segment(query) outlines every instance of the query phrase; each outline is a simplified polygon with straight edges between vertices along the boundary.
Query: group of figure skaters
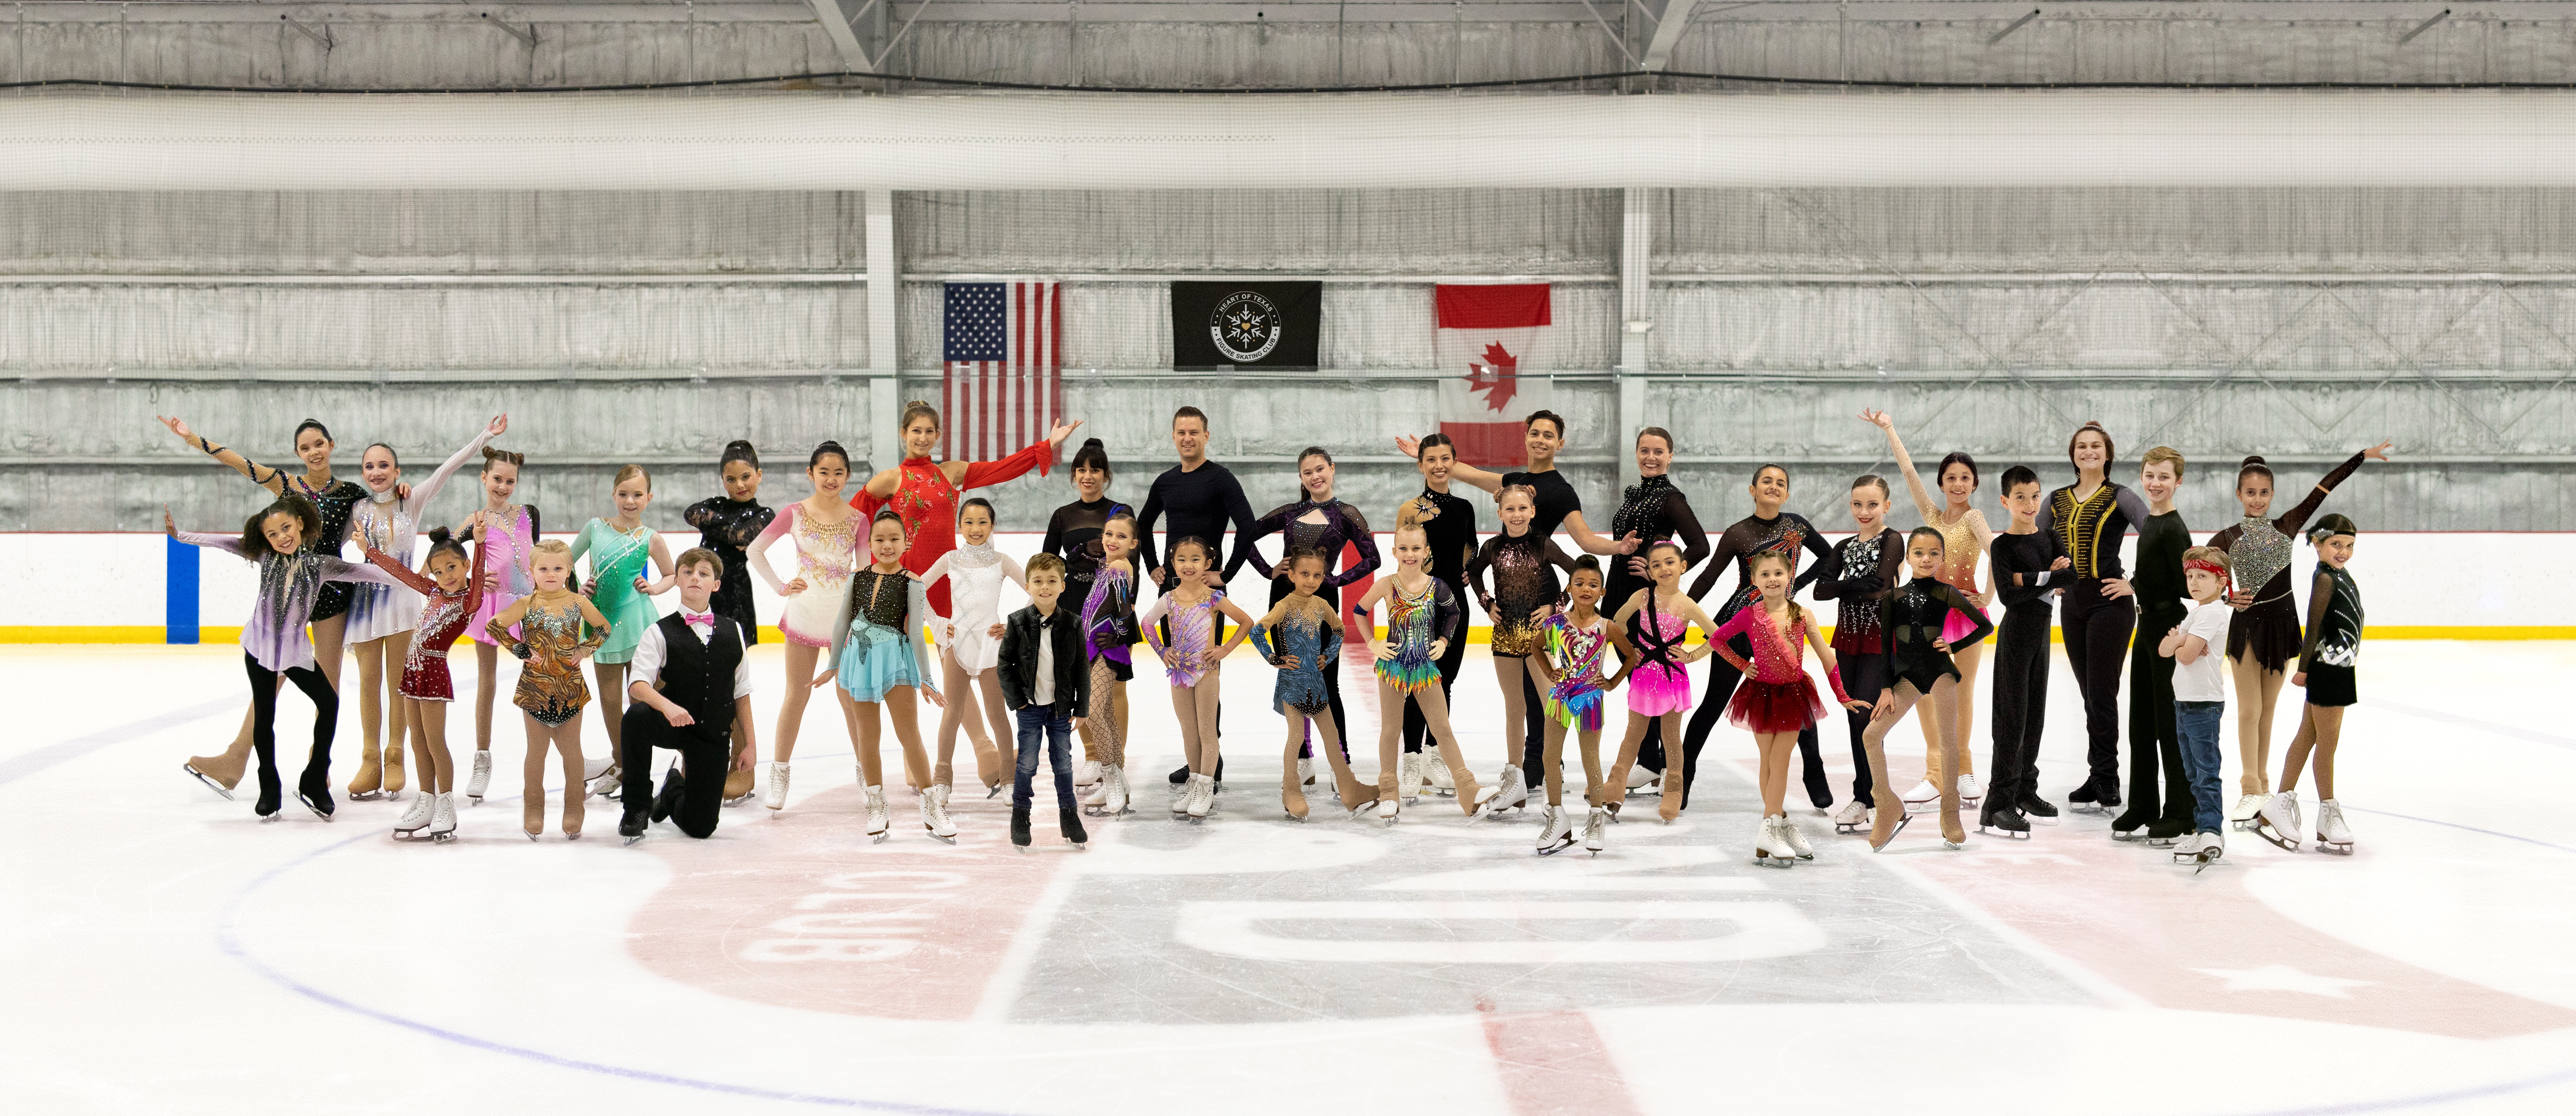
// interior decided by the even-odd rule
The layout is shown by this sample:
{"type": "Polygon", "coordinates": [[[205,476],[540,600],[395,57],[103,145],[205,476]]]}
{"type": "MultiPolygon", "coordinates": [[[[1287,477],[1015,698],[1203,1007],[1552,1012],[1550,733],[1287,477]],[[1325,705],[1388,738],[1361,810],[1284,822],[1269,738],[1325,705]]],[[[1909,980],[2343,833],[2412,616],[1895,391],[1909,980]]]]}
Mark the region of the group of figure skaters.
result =
{"type": "Polygon", "coordinates": [[[1999,533],[1977,505],[1983,475],[1968,453],[1947,454],[1927,488],[1887,413],[1859,416],[1882,430],[1922,527],[1893,530],[1894,488],[1878,474],[1849,482],[1850,537],[1831,545],[1788,502],[1789,471],[1764,464],[1748,480],[1754,513],[1710,537],[1671,478],[1674,437],[1648,426],[1631,443],[1640,475],[1599,532],[1554,462],[1570,432],[1552,411],[1527,416],[1525,468],[1501,473],[1463,464],[1444,435],[1399,439],[1424,487],[1393,510],[1392,555],[1380,556],[1366,514],[1336,496],[1329,452],[1300,455],[1298,500],[1256,517],[1235,474],[1207,457],[1208,417],[1182,406],[1170,423],[1178,464],[1155,477],[1137,508],[1112,497],[1109,454],[1090,438],[1069,459],[1077,499],[1058,508],[1025,566],[995,549],[993,505],[968,491],[1053,467],[1076,422],[998,462],[933,461],[941,417],[918,401],[900,414],[905,460],[855,485],[848,453],[828,440],[807,455],[808,497],[775,511],[757,502],[764,470],[749,442],[730,443],[716,465],[725,492],[686,509],[701,544],[676,555],[643,520],[655,479],[633,464],[613,476],[610,515],[587,520],[571,542],[542,538],[538,508],[512,500],[524,457],[490,447],[509,427],[502,415],[414,486],[389,444],[365,448],[358,483],[335,477],[330,431],[309,419],[294,433],[299,472],[258,463],[167,418],[171,433],[274,495],[236,534],[170,533],[258,565],[258,600],[242,638],[251,703],[234,745],[185,769],[228,798],[256,757],[257,815],[278,818],[285,792],[274,752],[277,691],[290,681],[316,706],[312,745],[294,795],[326,820],[344,652],[356,651],[363,743],[349,798],[395,797],[418,782],[395,836],[453,839],[458,788],[445,732],[451,646],[472,640],[480,680],[467,800],[486,795],[499,653],[521,659],[514,699],[526,730],[521,829],[533,841],[545,831],[548,752],[567,780],[558,830],[579,838],[588,796],[618,801],[630,844],[662,820],[704,838],[732,802],[786,808],[793,751],[811,692],[830,686],[854,745],[871,840],[892,829],[878,741],[891,722],[926,834],[953,843],[952,758],[962,729],[988,798],[1012,785],[1011,841],[1029,847],[1036,771],[1047,760],[1063,837],[1084,844],[1084,817],[1132,813],[1125,743],[1137,643],[1150,644],[1169,683],[1186,762],[1169,776],[1174,817],[1206,818],[1223,783],[1220,670],[1242,642],[1275,669],[1274,707],[1283,718],[1281,809],[1305,821],[1314,789],[1355,819],[1392,824],[1427,792],[1487,820],[1539,805],[1538,853],[1601,848],[1633,792],[1668,823],[1685,810],[1704,746],[1722,717],[1754,738],[1763,811],[1752,855],[1783,867],[1815,854],[1786,806],[1792,766],[1819,813],[1833,806],[1817,730],[1829,713],[1804,663],[1812,649],[1850,734],[1855,776],[1835,827],[1885,849],[1915,813],[1935,813],[1948,847],[1965,844],[1964,812],[1986,833],[2019,839],[2056,810],[2035,784],[2054,618],[2085,710],[2088,774],[2066,798],[2077,809],[2111,813],[2113,837],[2173,848],[2178,862],[2216,860],[2232,823],[2286,848],[2352,849],[2332,780],[2364,615],[2348,564],[2358,530],[2320,503],[2384,444],[2352,455],[2278,516],[2271,467],[2245,457],[2235,480],[2243,517],[2197,547],[2173,503],[2185,458],[2162,445],[2142,455],[2135,489],[2115,481],[2112,435],[2088,421],[2067,442],[2074,482],[2051,490],[2026,464],[2005,469],[1993,494],[2008,522],[1999,533]],[[1471,593],[1487,615],[1504,725],[1497,779],[1480,784],[1449,723],[1471,593]],[[751,577],[783,598],[784,698],[761,779],[746,650],[759,640],[751,577]],[[1351,641],[1369,649],[1380,709],[1374,782],[1354,772],[1339,663],[1351,641]],[[484,503],[411,564],[423,510],[456,472],[479,457],[484,503]],[[1923,779],[1893,798],[1883,740],[1911,711],[1927,744],[1923,779]],[[2285,680],[2306,694],[2277,784],[2268,780],[2274,709],[2285,680]],[[1993,658],[1989,778],[1979,779],[1967,741],[1986,659],[1993,658]],[[2232,807],[2223,800],[2219,737],[2231,678],[2243,783],[2232,807]],[[2293,540],[2305,536],[2318,558],[2303,626],[2290,575],[2293,540]],[[1247,562],[1272,583],[1258,616],[1225,590],[1247,562]],[[585,755],[580,724],[594,682],[607,751],[585,755]],[[1570,734],[1583,767],[1582,810],[1565,803],[1564,746],[1570,734]],[[1613,694],[1624,687],[1625,728],[1612,755],[1600,746],[1613,694]],[[916,719],[920,700],[940,710],[934,759],[916,719]],[[1480,539],[1477,504],[1459,486],[1487,495],[1500,529],[1480,539]],[[1797,594],[1837,603],[1830,637],[1797,594]],[[2295,795],[2305,773],[2319,799],[2311,832],[2295,795]],[[678,753],[660,790],[651,787],[654,749],[678,753]],[[2129,778],[2119,779],[2124,667],[2129,778]],[[1686,667],[1715,656],[1695,701],[1686,667]],[[2123,569],[2121,538],[2136,530],[2136,569],[2123,569]],[[781,538],[793,548],[789,577],[772,560],[781,538]],[[1028,602],[1005,613],[1006,581],[1028,602]]]}

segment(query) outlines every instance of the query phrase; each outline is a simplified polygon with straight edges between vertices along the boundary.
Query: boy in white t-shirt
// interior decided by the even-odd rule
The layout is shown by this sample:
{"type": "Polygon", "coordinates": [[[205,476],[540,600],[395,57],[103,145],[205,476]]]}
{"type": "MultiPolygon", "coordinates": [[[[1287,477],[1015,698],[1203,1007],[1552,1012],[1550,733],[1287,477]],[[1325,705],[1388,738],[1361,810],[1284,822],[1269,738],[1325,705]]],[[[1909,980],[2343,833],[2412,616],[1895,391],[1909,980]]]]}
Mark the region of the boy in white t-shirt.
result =
{"type": "Polygon", "coordinates": [[[2183,557],[2187,589],[2194,601],[2184,621],[2164,636],[2157,651],[2176,662],[2172,683],[2176,709],[2176,728],[2185,772],[2194,802],[2195,835],[2175,849],[2175,859],[2203,864],[2224,854],[2221,765],[2218,736],[2225,706],[2224,650],[2234,610],[2226,601],[2230,562],[2225,551],[2205,546],[2188,549],[2183,557]]]}

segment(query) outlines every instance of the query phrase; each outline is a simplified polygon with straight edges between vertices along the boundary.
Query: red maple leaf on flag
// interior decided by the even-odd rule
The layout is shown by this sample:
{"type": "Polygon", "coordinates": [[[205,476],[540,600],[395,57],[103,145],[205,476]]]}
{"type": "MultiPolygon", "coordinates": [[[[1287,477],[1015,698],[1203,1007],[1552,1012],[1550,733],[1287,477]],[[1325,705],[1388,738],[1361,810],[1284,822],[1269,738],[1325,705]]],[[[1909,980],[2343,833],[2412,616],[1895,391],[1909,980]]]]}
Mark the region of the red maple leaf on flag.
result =
{"type": "Polygon", "coordinates": [[[1516,372],[1517,358],[1497,342],[1485,345],[1484,363],[1471,363],[1467,379],[1471,391],[1487,392],[1485,402],[1489,410],[1501,412],[1517,393],[1516,372]]]}

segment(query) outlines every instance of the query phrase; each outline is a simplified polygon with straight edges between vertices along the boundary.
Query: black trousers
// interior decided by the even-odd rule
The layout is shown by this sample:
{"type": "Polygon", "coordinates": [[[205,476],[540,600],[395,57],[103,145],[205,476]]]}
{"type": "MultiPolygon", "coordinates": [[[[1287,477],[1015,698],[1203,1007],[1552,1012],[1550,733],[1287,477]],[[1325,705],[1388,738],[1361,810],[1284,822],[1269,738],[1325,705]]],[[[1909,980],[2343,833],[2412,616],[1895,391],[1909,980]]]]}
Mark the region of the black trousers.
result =
{"type": "Polygon", "coordinates": [[[2129,808],[2122,820],[2191,822],[2195,810],[2180,747],[2172,682],[2175,663],[2157,652],[2162,633],[2181,623],[2188,612],[2177,602],[2162,602],[2139,609],[2140,629],[2131,654],[2131,686],[2128,733],[2130,763],[2129,808]]]}
{"type": "Polygon", "coordinates": [[[2014,808],[2037,795],[2035,762],[2044,724],[2050,653],[2050,619],[2045,606],[2024,611],[2008,609],[2000,624],[1989,670],[1992,678],[1990,787],[1988,801],[1998,808],[2014,808]]]}
{"type": "MultiPolygon", "coordinates": [[[[1726,714],[1727,705],[1741,680],[1741,673],[1719,658],[1711,657],[1708,684],[1700,701],[1693,709],[1685,730],[1683,765],[1683,806],[1687,808],[1690,782],[1697,772],[1697,759],[1709,736],[1726,714]]],[[[1830,786],[1821,758],[1819,736],[1812,723],[1797,735],[1802,762],[1802,780],[1813,804],[1819,809],[1832,805],[1830,786]]],[[[1639,764],[1663,773],[1668,779],[1671,775],[1666,744],[1661,738],[1660,718],[1649,721],[1646,739],[1641,743],[1639,764]],[[1655,762],[1646,762],[1650,754],[1655,762]]],[[[1728,645],[1749,662],[1754,654],[1749,638],[1739,635],[1728,645]]]]}
{"type": "Polygon", "coordinates": [[[730,733],[710,736],[696,726],[674,728],[655,708],[639,702],[628,705],[622,718],[621,799],[627,817],[646,816],[655,798],[651,789],[652,751],[657,748],[679,751],[681,763],[673,769],[665,786],[677,783],[683,790],[670,819],[688,836],[704,839],[717,829],[725,780],[732,753],[730,733]]]}
{"type": "Polygon", "coordinates": [[[2089,773],[2086,785],[2099,794],[2118,793],[2119,686],[2123,665],[2136,623],[2135,605],[2130,598],[2103,598],[2099,579],[2081,579],[2066,590],[2060,615],[2065,648],[2080,695],[2085,705],[2089,773]]]}
{"type": "MultiPolygon", "coordinates": [[[[1463,662],[1467,642],[1462,631],[1459,638],[1453,639],[1446,651],[1436,662],[1444,699],[1449,698],[1463,662]]],[[[1426,722],[1415,699],[1407,698],[1404,705],[1402,725],[1403,740],[1402,751],[1406,753],[1421,752],[1427,729],[1426,722]]],[[[1464,589],[1453,583],[1450,587],[1459,600],[1465,601],[1464,589]]],[[[1447,707],[1455,711],[1453,702],[1447,707]]]]}
{"type": "MultiPolygon", "coordinates": [[[[316,712],[310,752],[298,788],[328,804],[328,772],[338,713],[337,697],[327,678],[314,667],[290,667],[282,673],[313,702],[316,712]]],[[[257,775],[262,802],[275,801],[283,792],[275,761],[275,729],[278,674],[267,669],[246,651],[243,658],[252,694],[253,710],[252,741],[258,763],[257,775]]]]}
{"type": "MultiPolygon", "coordinates": [[[[1892,683],[1891,665],[1883,655],[1874,653],[1843,654],[1838,651],[1838,666],[1846,692],[1855,699],[1874,703],[1892,683]]],[[[1845,713],[1854,759],[1855,770],[1852,785],[1852,800],[1866,807],[1874,807],[1874,783],[1863,737],[1871,721],[1871,711],[1853,711],[1846,709],[1845,713]]]]}
{"type": "MultiPolygon", "coordinates": [[[[1349,761],[1349,738],[1340,686],[1340,662],[1327,665],[1323,672],[1328,696],[1328,710],[1345,762],[1349,761]]],[[[1293,584],[1287,580],[1274,578],[1271,583],[1270,605],[1274,607],[1294,592],[1293,584]]],[[[1342,588],[1328,585],[1319,588],[1317,595],[1339,614],[1342,607],[1342,588]]],[[[1312,758],[1311,737],[1300,746],[1299,758],[1312,758]]]]}

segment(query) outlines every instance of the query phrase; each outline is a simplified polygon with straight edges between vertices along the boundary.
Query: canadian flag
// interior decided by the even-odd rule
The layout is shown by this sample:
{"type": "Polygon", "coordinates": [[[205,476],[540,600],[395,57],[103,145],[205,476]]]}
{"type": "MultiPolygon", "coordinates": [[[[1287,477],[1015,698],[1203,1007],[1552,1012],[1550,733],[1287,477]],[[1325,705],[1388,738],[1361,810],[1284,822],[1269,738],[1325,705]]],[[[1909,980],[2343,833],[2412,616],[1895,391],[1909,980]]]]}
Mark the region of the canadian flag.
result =
{"type": "Polygon", "coordinates": [[[1538,284],[1435,285],[1436,357],[1445,375],[1439,386],[1438,416],[1440,431],[1453,439],[1462,463],[1491,468],[1525,464],[1525,415],[1551,405],[1552,389],[1548,371],[1554,364],[1550,285],[1538,284]]]}

